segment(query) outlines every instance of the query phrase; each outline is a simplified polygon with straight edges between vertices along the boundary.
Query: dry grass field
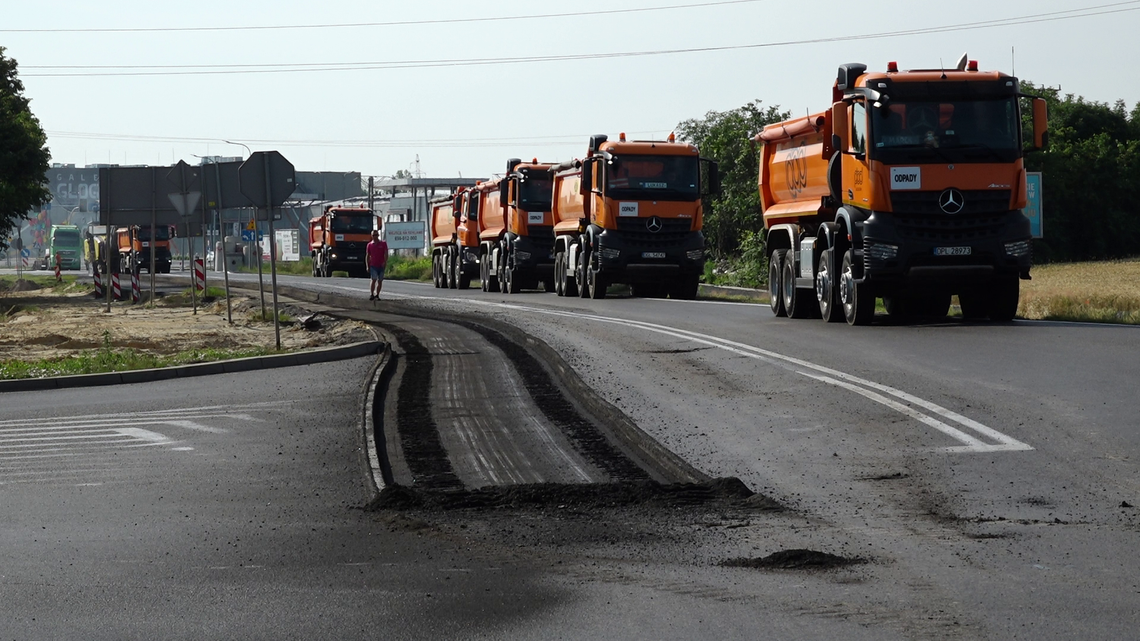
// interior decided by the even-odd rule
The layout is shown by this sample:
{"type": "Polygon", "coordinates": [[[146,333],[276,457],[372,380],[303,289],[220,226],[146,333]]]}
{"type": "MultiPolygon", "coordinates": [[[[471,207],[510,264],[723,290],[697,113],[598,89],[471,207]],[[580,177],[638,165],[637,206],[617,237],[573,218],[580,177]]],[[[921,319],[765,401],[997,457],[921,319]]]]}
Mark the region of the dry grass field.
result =
{"type": "Polygon", "coordinates": [[[1018,316],[1023,318],[1132,324],[1140,324],[1140,259],[1129,260],[1042,265],[1032,267],[1032,281],[1021,281],[1021,292],[1018,316]]]}

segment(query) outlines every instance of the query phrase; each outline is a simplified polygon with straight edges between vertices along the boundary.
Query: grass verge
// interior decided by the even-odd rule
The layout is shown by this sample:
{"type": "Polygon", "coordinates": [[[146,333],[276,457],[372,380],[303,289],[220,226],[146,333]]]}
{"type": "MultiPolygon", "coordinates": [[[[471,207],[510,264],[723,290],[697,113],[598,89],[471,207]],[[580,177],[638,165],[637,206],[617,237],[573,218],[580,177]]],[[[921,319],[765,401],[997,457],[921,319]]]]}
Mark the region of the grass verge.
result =
{"type": "Polygon", "coordinates": [[[0,361],[0,379],[24,379],[113,372],[166,367],[275,354],[276,350],[261,347],[233,350],[209,348],[189,350],[168,355],[157,355],[143,352],[130,348],[116,348],[111,345],[108,334],[104,334],[104,343],[99,349],[58,359],[48,359],[28,362],[13,360],[0,361]]]}

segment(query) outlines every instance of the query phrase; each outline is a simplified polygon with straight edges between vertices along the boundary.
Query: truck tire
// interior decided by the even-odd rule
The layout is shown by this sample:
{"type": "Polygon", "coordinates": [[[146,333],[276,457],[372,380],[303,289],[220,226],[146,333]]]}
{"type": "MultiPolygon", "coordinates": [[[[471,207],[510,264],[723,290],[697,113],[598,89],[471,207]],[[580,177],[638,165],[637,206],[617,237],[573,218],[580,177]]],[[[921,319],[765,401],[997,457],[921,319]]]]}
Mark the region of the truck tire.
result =
{"type": "Polygon", "coordinates": [[[578,284],[579,297],[585,299],[590,297],[590,282],[588,278],[588,273],[587,264],[591,257],[588,250],[583,243],[580,250],[579,259],[576,271],[576,280],[578,284]]]}
{"type": "Polygon", "coordinates": [[[769,259],[768,282],[768,287],[770,299],[770,306],[774,315],[778,317],[783,317],[787,316],[782,293],[782,270],[786,250],[780,249],[772,251],[769,259]]]}
{"type": "Polygon", "coordinates": [[[472,279],[470,274],[463,273],[462,265],[460,265],[458,269],[458,274],[457,279],[458,285],[458,289],[466,290],[470,288],[471,281],[472,279]]]}
{"type": "Polygon", "coordinates": [[[431,258],[432,266],[432,278],[434,287],[438,289],[441,288],[440,270],[439,261],[439,254],[433,254],[431,258]]]}
{"type": "Polygon", "coordinates": [[[564,296],[564,282],[563,253],[559,251],[555,252],[554,279],[554,290],[557,296],[561,297],[564,296]]]}
{"type": "Polygon", "coordinates": [[[810,317],[817,303],[809,300],[805,294],[807,290],[801,290],[796,287],[796,280],[797,274],[794,257],[790,250],[784,255],[781,282],[784,309],[788,317],[800,319],[810,317]]]}
{"type": "Polygon", "coordinates": [[[570,297],[578,296],[579,292],[578,282],[577,277],[568,273],[568,260],[569,256],[568,252],[563,252],[563,256],[562,269],[558,276],[563,282],[562,287],[564,295],[570,297]]]}
{"type": "Polygon", "coordinates": [[[593,254],[589,255],[590,260],[587,264],[587,277],[589,284],[589,298],[596,300],[600,300],[606,297],[608,285],[604,277],[593,264],[593,254]]]}
{"type": "Polygon", "coordinates": [[[815,287],[817,303],[819,307],[820,317],[826,322],[838,322],[844,318],[840,313],[841,306],[839,302],[834,271],[831,266],[834,248],[820,253],[815,279],[815,287]]]}
{"type": "Polygon", "coordinates": [[[848,249],[844,254],[840,274],[840,300],[842,304],[845,319],[849,325],[865,325],[870,324],[873,318],[875,309],[875,298],[868,288],[856,282],[853,275],[854,249],[848,249]]]}
{"type": "Polygon", "coordinates": [[[993,284],[990,299],[990,319],[996,322],[1009,322],[1016,316],[1019,300],[1019,280],[1015,277],[999,279],[993,284]]]}

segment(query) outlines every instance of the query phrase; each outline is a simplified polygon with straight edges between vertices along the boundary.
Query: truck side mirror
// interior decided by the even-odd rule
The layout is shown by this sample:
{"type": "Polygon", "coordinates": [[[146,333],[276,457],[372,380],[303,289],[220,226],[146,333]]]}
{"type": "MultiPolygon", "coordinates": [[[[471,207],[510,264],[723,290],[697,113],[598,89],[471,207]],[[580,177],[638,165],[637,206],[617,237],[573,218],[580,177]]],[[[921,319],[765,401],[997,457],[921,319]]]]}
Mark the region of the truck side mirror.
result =
{"type": "Polygon", "coordinates": [[[590,193],[592,188],[593,168],[593,162],[590,160],[585,160],[582,165],[582,180],[580,188],[580,192],[582,195],[586,195],[590,193]]]}
{"type": "Polygon", "coordinates": [[[844,142],[846,136],[849,132],[848,111],[848,107],[847,103],[841,101],[833,104],[831,112],[832,133],[832,137],[831,141],[833,150],[843,152],[847,150],[847,146],[844,142]]]}
{"type": "Polygon", "coordinates": [[[511,181],[508,179],[504,179],[499,185],[500,207],[507,208],[509,201],[509,186],[511,181]]]}
{"type": "Polygon", "coordinates": [[[704,195],[708,195],[714,197],[719,195],[721,191],[721,183],[719,173],[719,166],[715,161],[707,160],[707,171],[708,185],[704,195]]]}

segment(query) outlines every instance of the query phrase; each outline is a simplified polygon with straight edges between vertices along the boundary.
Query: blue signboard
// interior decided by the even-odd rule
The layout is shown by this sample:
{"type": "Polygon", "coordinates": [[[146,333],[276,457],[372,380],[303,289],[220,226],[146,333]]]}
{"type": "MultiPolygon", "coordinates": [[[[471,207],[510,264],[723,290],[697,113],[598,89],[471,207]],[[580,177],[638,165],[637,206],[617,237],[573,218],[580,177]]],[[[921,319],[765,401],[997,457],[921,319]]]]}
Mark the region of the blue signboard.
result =
{"type": "Polygon", "coordinates": [[[1031,233],[1033,238],[1043,238],[1042,208],[1041,199],[1042,176],[1041,172],[1027,172],[1026,176],[1027,186],[1027,205],[1023,212],[1030,222],[1031,233]]]}
{"type": "Polygon", "coordinates": [[[244,242],[253,242],[257,231],[249,229],[241,229],[241,237],[244,242]]]}

